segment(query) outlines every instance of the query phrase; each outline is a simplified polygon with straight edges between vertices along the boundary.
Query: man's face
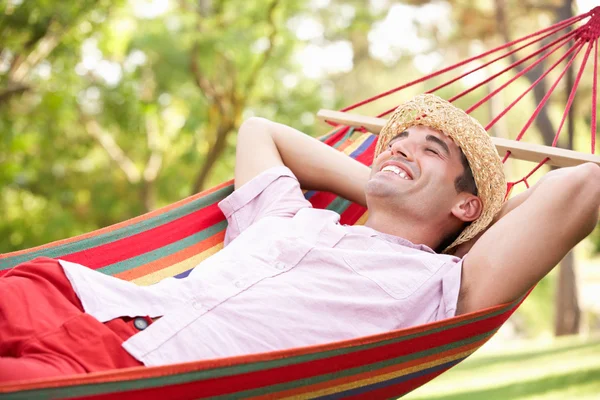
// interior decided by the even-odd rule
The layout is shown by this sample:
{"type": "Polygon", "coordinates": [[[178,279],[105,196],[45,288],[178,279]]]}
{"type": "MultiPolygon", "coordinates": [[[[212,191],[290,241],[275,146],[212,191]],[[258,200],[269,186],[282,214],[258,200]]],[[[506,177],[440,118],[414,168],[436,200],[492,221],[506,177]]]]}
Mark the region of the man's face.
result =
{"type": "Polygon", "coordinates": [[[366,187],[367,201],[370,207],[390,207],[394,209],[405,209],[426,220],[447,217],[458,199],[455,187],[455,179],[464,173],[459,147],[448,137],[442,133],[424,126],[413,126],[395,136],[388,144],[387,148],[374,160],[370,179],[366,187]]]}

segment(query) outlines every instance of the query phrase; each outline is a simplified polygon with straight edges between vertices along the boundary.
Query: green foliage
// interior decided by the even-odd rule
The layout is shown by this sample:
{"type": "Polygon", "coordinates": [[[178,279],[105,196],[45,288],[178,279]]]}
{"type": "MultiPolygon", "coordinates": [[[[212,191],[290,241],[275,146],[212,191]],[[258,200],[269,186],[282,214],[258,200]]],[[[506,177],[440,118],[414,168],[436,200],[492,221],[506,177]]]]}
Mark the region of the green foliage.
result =
{"type": "MultiPolygon", "coordinates": [[[[288,25],[292,18],[310,15],[309,5],[298,2],[264,0],[255,2],[195,1],[171,2],[169,10],[152,17],[140,16],[140,8],[148,5],[138,1],[25,2],[3,1],[0,34],[2,39],[0,77],[0,186],[0,206],[4,217],[0,223],[0,252],[16,250],[79,234],[124,220],[180,199],[195,191],[232,177],[236,128],[246,116],[255,114],[290,124],[313,135],[317,133],[311,117],[324,103],[321,82],[303,77],[295,56],[305,44],[288,25]],[[286,76],[296,77],[293,86],[283,84],[286,76]],[[211,154],[216,161],[210,165],[211,154]]],[[[359,14],[368,16],[369,10],[359,2],[350,2],[352,7],[365,8],[359,14]]],[[[336,34],[343,38],[343,29],[336,28],[336,34]]]]}

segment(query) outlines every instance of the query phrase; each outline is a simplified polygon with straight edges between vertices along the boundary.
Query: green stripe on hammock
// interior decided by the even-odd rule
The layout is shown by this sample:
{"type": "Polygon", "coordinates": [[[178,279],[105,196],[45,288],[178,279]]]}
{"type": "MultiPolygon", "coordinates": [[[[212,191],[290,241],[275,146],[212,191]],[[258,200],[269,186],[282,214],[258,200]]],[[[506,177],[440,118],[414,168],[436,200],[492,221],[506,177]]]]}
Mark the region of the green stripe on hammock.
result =
{"type": "Polygon", "coordinates": [[[127,271],[148,263],[170,255],[193,245],[199,243],[220,232],[225,231],[227,224],[225,220],[190,236],[162,247],[153,251],[104,267],[97,270],[106,274],[113,275],[127,271]]]}
{"type": "Polygon", "coordinates": [[[173,221],[217,202],[229,195],[233,190],[233,186],[228,186],[220,190],[186,204],[182,206],[148,219],[142,221],[107,233],[101,234],[63,245],[32,251],[21,255],[0,259],[0,271],[11,268],[19,264],[41,256],[56,258],[69,254],[92,248],[104,244],[117,241],[122,238],[137,234],[173,221]]]}

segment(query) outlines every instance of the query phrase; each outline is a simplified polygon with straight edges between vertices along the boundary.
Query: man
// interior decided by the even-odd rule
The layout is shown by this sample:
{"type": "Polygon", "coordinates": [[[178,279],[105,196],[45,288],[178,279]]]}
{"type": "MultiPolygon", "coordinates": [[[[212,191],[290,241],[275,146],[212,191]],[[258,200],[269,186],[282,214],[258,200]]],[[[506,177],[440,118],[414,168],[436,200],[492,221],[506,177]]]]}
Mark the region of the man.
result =
{"type": "Polygon", "coordinates": [[[80,373],[143,365],[157,365],[267,351],[349,339],[442,319],[518,299],[547,272],[578,242],[594,228],[600,203],[600,168],[592,164],[552,172],[531,189],[503,205],[505,183],[499,158],[484,129],[465,113],[433,95],[421,95],[399,107],[382,131],[371,170],[337,151],[286,126],[256,118],[246,121],[239,130],[234,193],[219,204],[229,223],[224,248],[183,279],[167,279],[149,287],[140,287],[68,262],[42,259],[17,267],[0,280],[0,381],[80,373]],[[337,213],[312,209],[302,194],[301,188],[327,190],[369,207],[369,216],[365,226],[341,226],[337,213]],[[443,250],[454,255],[438,254],[431,249],[443,250]]]}

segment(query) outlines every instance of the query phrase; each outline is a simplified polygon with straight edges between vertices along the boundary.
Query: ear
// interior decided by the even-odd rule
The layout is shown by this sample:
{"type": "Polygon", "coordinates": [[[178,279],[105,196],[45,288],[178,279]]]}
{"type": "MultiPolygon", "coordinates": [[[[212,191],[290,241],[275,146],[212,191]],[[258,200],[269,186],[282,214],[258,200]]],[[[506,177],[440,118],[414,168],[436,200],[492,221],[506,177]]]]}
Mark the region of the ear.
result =
{"type": "Polygon", "coordinates": [[[471,222],[475,220],[480,216],[483,209],[483,204],[480,198],[474,195],[469,193],[464,192],[459,194],[458,200],[452,208],[451,212],[455,217],[464,222],[471,222]]]}

